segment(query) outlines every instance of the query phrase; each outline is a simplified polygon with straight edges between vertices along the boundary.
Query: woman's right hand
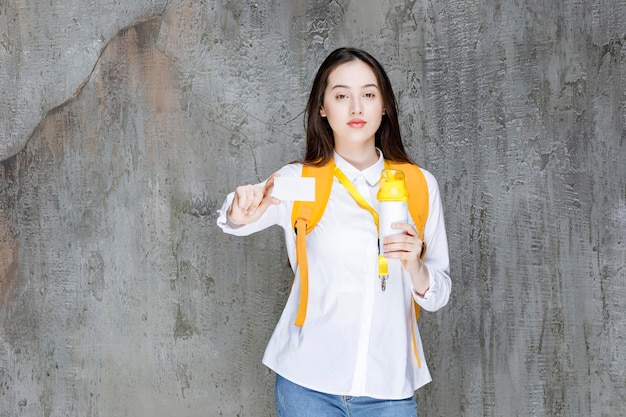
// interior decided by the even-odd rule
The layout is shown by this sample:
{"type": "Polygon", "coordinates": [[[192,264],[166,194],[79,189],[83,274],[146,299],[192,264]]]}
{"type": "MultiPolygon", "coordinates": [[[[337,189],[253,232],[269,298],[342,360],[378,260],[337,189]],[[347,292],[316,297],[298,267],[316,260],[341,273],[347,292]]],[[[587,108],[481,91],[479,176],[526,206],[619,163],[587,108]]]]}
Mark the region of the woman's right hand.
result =
{"type": "Polygon", "coordinates": [[[235,189],[233,201],[227,214],[230,222],[236,225],[242,225],[251,223],[259,219],[271,205],[279,205],[280,201],[271,196],[274,185],[274,178],[280,174],[273,174],[264,185],[246,185],[240,186],[235,189]]]}

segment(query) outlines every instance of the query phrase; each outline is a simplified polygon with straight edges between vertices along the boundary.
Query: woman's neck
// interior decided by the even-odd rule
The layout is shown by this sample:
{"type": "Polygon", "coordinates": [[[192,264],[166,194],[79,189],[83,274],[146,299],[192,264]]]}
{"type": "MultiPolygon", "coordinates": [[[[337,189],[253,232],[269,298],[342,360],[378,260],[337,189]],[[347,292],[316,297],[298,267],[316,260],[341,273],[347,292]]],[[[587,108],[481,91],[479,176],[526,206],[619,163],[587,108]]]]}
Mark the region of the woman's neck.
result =
{"type": "Polygon", "coordinates": [[[359,170],[363,170],[373,165],[378,161],[379,157],[377,149],[373,146],[367,146],[369,147],[355,148],[345,147],[341,148],[335,147],[335,151],[344,159],[359,170]]]}

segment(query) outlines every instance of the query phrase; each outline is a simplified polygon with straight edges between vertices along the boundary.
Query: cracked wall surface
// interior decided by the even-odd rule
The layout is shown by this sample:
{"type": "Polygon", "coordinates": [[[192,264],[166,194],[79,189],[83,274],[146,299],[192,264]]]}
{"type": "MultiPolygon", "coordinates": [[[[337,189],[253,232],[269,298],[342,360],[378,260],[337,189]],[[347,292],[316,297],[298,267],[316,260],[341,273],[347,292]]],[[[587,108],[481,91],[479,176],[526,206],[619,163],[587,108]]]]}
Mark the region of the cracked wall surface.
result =
{"type": "Polygon", "coordinates": [[[302,114],[315,70],[331,49],[349,44],[371,51],[386,66],[398,98],[403,132],[410,154],[438,178],[444,203],[450,246],[453,292],[449,306],[437,313],[421,314],[420,328],[434,381],[417,392],[420,416],[618,416],[626,399],[626,266],[626,164],[625,127],[626,0],[558,3],[507,0],[500,2],[434,1],[189,1],[88,2],[80,7],[66,0],[55,2],[14,1],[0,4],[0,384],[0,416],[273,416],[273,375],[259,363],[291,284],[280,229],[271,229],[243,239],[224,235],[215,226],[216,211],[227,192],[242,183],[262,180],[284,164],[301,157],[304,140],[302,114]]]}
{"type": "Polygon", "coordinates": [[[48,112],[71,98],[88,76],[105,47],[118,31],[138,20],[159,14],[163,11],[167,0],[135,0],[131,1],[115,0],[55,1],[7,0],[0,2],[0,90],[0,159],[6,159],[20,151],[36,127],[48,112]]]}

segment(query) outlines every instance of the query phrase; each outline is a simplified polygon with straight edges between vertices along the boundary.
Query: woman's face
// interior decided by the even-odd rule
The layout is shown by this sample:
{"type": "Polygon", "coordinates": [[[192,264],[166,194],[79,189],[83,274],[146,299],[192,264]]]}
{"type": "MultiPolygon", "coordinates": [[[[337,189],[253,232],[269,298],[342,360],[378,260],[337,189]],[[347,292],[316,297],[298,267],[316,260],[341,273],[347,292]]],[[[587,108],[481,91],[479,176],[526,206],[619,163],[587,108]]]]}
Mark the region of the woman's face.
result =
{"type": "Polygon", "coordinates": [[[376,75],[369,66],[360,60],[354,60],[340,65],[329,74],[320,113],[321,117],[326,117],[333,132],[336,149],[357,146],[375,146],[375,134],[379,127],[384,113],[384,106],[376,75]]]}

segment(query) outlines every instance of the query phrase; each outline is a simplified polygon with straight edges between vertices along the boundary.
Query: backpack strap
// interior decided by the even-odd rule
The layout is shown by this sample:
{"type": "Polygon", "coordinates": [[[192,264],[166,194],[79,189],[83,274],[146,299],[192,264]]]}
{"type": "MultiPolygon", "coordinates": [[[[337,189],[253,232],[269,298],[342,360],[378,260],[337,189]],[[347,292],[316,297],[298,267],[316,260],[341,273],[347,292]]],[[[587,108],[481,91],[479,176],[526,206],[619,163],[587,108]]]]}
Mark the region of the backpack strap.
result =
{"type": "Polygon", "coordinates": [[[308,263],[306,251],[306,235],[311,232],[321,218],[325,210],[330,194],[334,177],[334,161],[332,161],[322,166],[303,165],[302,170],[302,177],[315,177],[315,201],[295,201],[292,211],[291,223],[294,227],[296,235],[296,257],[300,272],[300,296],[298,309],[294,325],[303,326],[305,320],[308,300],[308,263]]]}

